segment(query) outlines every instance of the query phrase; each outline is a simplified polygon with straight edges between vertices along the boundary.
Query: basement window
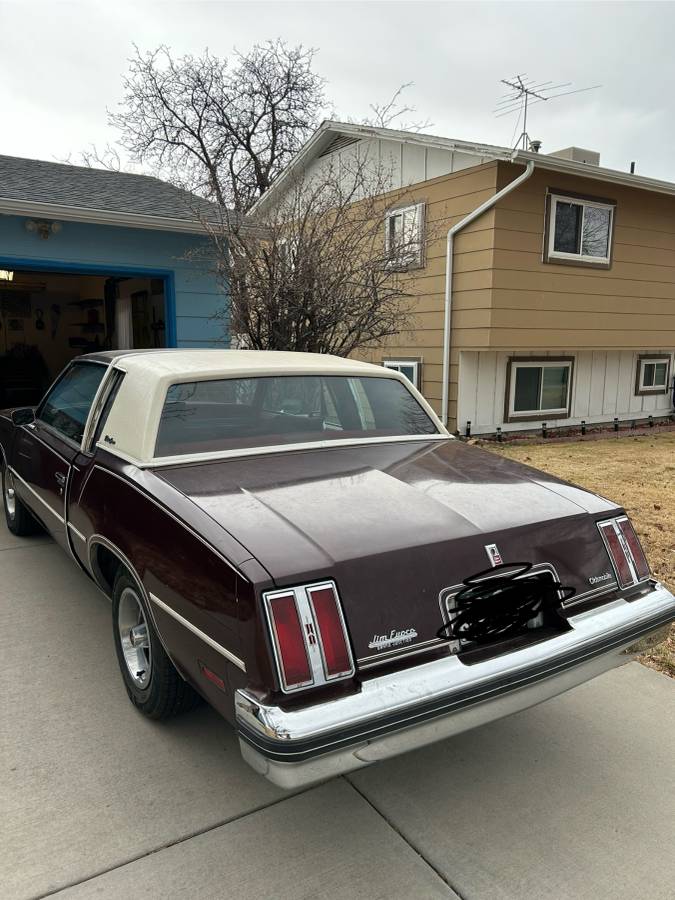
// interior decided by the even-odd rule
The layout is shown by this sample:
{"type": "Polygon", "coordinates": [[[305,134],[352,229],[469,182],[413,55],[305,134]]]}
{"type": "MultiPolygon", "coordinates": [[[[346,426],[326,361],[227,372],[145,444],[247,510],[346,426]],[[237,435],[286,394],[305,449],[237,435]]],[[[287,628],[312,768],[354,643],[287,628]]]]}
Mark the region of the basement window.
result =
{"type": "Polygon", "coordinates": [[[550,416],[554,418],[568,418],[569,414],[573,360],[569,358],[548,358],[544,360],[511,359],[509,365],[507,396],[507,421],[540,420],[550,416]]]}
{"type": "Polygon", "coordinates": [[[385,249],[388,260],[393,266],[404,268],[419,266],[423,265],[424,229],[424,202],[410,206],[397,208],[388,211],[385,217],[385,249]]]}
{"type": "Polygon", "coordinates": [[[383,366],[387,368],[402,373],[419,391],[421,382],[420,373],[421,363],[419,359],[384,359],[383,366]]]}
{"type": "Polygon", "coordinates": [[[608,268],[610,264],[615,204],[610,201],[601,201],[590,198],[559,195],[551,193],[547,196],[548,210],[545,261],[587,265],[608,268]]]}
{"type": "Polygon", "coordinates": [[[661,394],[667,391],[669,386],[670,364],[670,356],[639,356],[636,377],[636,395],[642,395],[661,394]]]}

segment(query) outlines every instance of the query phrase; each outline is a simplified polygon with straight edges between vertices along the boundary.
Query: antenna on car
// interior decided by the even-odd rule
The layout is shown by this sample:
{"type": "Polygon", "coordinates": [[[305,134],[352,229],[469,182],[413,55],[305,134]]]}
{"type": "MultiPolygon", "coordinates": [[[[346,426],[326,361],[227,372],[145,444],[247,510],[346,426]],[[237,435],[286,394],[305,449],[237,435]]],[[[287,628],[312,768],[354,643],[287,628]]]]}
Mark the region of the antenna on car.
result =
{"type": "Polygon", "coordinates": [[[528,108],[536,103],[591,90],[597,89],[603,85],[596,85],[579,89],[561,90],[572,86],[572,82],[555,84],[551,81],[537,83],[535,79],[529,78],[525,72],[508,79],[501,79],[499,82],[510,89],[498,99],[496,107],[493,111],[497,119],[518,112],[512,142],[522,117],[523,123],[523,129],[513,147],[538,152],[542,141],[531,141],[527,131],[528,108]]]}

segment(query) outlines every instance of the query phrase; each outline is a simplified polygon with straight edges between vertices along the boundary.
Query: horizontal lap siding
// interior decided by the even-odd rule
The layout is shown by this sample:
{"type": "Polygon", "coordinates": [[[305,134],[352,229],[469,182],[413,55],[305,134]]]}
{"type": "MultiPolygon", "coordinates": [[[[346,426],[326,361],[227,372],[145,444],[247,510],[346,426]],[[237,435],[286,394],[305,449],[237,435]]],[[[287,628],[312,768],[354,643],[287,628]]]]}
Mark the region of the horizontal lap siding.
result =
{"type": "Polygon", "coordinates": [[[163,274],[173,273],[176,307],[176,336],[178,346],[223,346],[223,340],[227,340],[227,310],[228,300],[204,259],[200,259],[206,240],[203,236],[182,233],[70,222],[64,221],[60,232],[44,240],[25,229],[26,216],[0,216],[0,260],[23,259],[48,271],[55,266],[96,266],[111,271],[139,268],[163,274]],[[224,314],[222,321],[212,318],[218,311],[224,314]]]}
{"type": "MultiPolygon", "coordinates": [[[[639,347],[646,351],[675,347],[675,198],[536,169],[532,178],[498,204],[495,215],[493,284],[489,347],[538,350],[572,348],[633,349],[639,347]],[[542,262],[546,187],[616,200],[612,267],[608,270],[552,264],[542,262]]],[[[509,165],[499,164],[499,187],[503,186],[519,173],[509,165]]]]}
{"type": "MultiPolygon", "coordinates": [[[[440,410],[442,391],[442,362],[446,235],[449,228],[495,193],[498,166],[494,163],[466,169],[413,186],[405,193],[411,202],[425,201],[427,244],[424,267],[403,275],[405,289],[410,295],[411,322],[409,328],[380,346],[365,349],[356,355],[378,364],[388,358],[422,357],[422,392],[436,410],[440,410]]],[[[453,341],[486,347],[489,333],[494,231],[494,213],[487,213],[459,235],[455,243],[453,290],[453,341]]],[[[458,358],[453,352],[450,370],[450,415],[456,414],[458,358]]]]}

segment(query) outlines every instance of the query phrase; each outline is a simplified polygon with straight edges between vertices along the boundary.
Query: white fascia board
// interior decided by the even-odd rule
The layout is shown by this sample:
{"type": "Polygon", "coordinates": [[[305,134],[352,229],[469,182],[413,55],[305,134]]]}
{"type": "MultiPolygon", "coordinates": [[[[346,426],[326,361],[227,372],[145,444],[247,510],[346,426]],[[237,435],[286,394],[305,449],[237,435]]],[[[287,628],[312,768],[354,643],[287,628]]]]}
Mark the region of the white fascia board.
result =
{"type": "MultiPolygon", "coordinates": [[[[108,225],[166,231],[183,232],[199,234],[207,233],[208,229],[199,220],[181,219],[168,217],[129,213],[31,201],[0,198],[0,214],[35,217],[93,224],[108,225]]],[[[220,227],[218,223],[214,223],[214,227],[220,227]]]]}
{"type": "Polygon", "coordinates": [[[512,151],[507,148],[488,144],[471,142],[414,132],[373,126],[328,121],[321,125],[337,133],[360,138],[376,137],[381,139],[413,144],[420,146],[428,146],[439,149],[456,150],[481,156],[488,156],[498,158],[510,158],[512,151]]]}
{"type": "Polygon", "coordinates": [[[456,150],[481,157],[484,162],[498,160],[525,164],[532,160],[537,168],[576,175],[595,180],[618,184],[675,196],[675,183],[668,182],[577,162],[530,151],[514,150],[489,144],[469,142],[400,130],[326,120],[318,128],[266,192],[253,206],[248,215],[256,215],[273,196],[277,195],[292,175],[315,157],[327,145],[329,136],[347,135],[360,139],[375,138],[451,151],[456,150]]]}
{"type": "Polygon", "coordinates": [[[600,167],[552,156],[523,151],[517,151],[511,158],[513,162],[527,163],[532,160],[537,168],[583,177],[592,180],[605,182],[675,196],[675,183],[663,181],[643,176],[633,175],[627,172],[600,167]]]}

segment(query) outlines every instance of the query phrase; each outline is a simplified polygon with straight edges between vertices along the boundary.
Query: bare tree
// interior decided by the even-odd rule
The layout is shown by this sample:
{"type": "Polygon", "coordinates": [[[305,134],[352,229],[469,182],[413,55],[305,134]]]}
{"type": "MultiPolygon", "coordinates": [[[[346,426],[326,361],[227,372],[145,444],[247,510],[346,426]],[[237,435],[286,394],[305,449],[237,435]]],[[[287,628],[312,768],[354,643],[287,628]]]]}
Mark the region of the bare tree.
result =
{"type": "MultiPolygon", "coordinates": [[[[325,104],[323,80],[312,70],[314,51],[274,41],[224,60],[207,52],[175,58],[164,45],[149,53],[134,49],[119,111],[109,118],[120,133],[119,145],[134,161],[170,181],[216,203],[208,216],[196,201],[193,208],[212,238],[208,252],[230,302],[222,320],[236,338],[251,348],[328,352],[345,355],[405,330],[411,324],[410,305],[411,274],[405,272],[423,252],[413,213],[390,219],[391,231],[385,238],[383,196],[390,188],[389,174],[354,154],[352,162],[321,165],[311,178],[300,177],[278,198],[265,202],[263,195],[315,128],[325,104]]],[[[390,126],[414,109],[401,103],[403,84],[386,104],[371,106],[377,124],[390,126]]],[[[84,161],[115,168],[115,158],[90,151],[84,161]]]]}
{"type": "Polygon", "coordinates": [[[224,315],[236,344],[252,348],[331,353],[346,356],[357,348],[378,343],[413,326],[411,295],[415,269],[424,255],[423,223],[410,222],[386,236],[384,227],[385,193],[389,184],[389,174],[355,155],[348,167],[343,159],[339,167],[329,164],[310,177],[299,177],[286,190],[283,200],[266,205],[241,224],[228,217],[219,225],[205,223],[212,236],[216,268],[230,299],[224,315]]]}
{"type": "Polygon", "coordinates": [[[119,143],[131,158],[150,167],[163,177],[224,205],[246,212],[299,149],[318,122],[324,103],[324,82],[312,69],[314,51],[300,46],[292,48],[279,40],[255,46],[247,53],[235,52],[231,59],[215,57],[207,50],[200,56],[187,55],[174,59],[166,45],[144,54],[136,48],[125,81],[120,111],[109,115],[111,124],[120,131],[119,143]]]}
{"type": "Polygon", "coordinates": [[[396,128],[402,130],[418,132],[432,126],[431,120],[407,120],[403,117],[417,112],[416,107],[407,105],[401,101],[404,92],[413,86],[413,82],[408,82],[401,85],[386,102],[381,104],[375,103],[370,105],[372,115],[364,120],[363,124],[384,128],[396,128]]]}

